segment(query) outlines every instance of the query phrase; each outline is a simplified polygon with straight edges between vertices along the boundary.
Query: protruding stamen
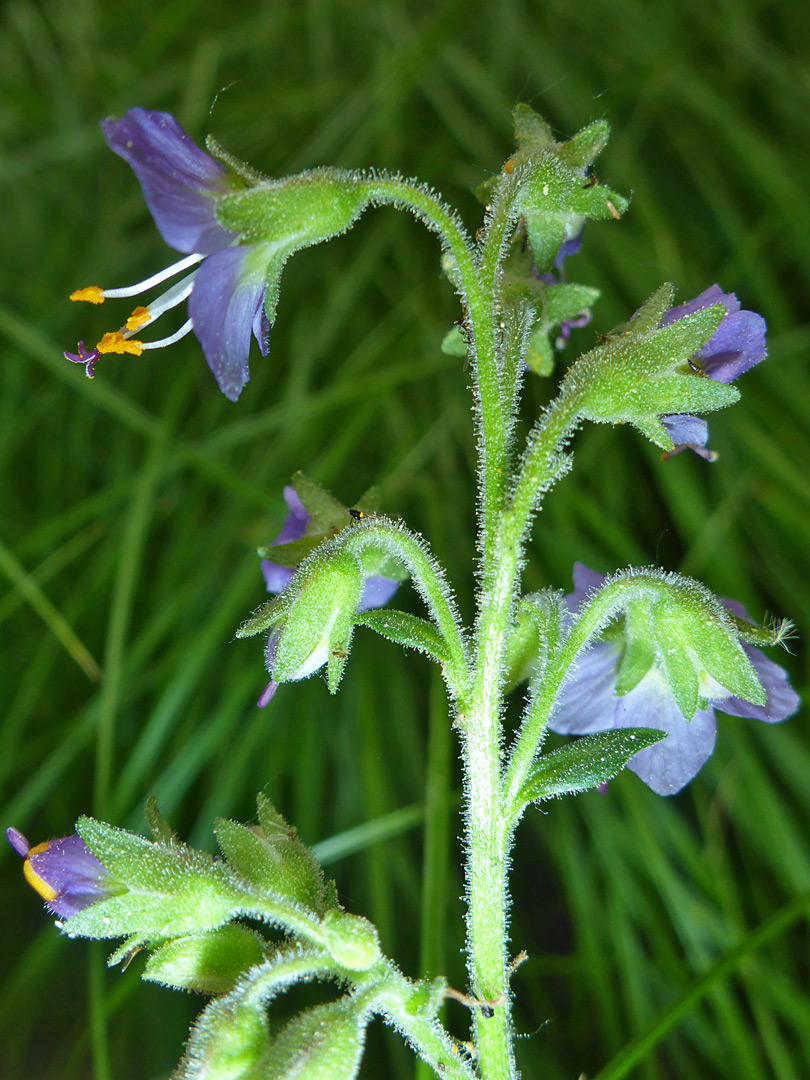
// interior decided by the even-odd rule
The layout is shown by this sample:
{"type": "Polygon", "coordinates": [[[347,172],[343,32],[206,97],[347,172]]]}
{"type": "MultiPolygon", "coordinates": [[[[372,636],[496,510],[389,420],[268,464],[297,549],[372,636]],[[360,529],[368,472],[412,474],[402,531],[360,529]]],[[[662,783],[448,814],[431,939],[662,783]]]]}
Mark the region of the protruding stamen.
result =
{"type": "Polygon", "coordinates": [[[69,298],[71,301],[86,302],[94,304],[100,304],[104,302],[105,296],[104,292],[101,288],[94,286],[90,286],[75,291],[71,293],[69,298]]]}
{"type": "Polygon", "coordinates": [[[165,338],[150,342],[137,342],[141,350],[146,351],[146,350],[162,348],[173,344],[187,335],[192,330],[192,321],[189,319],[173,334],[165,338]]]}
{"type": "Polygon", "coordinates": [[[88,350],[82,340],[78,344],[79,354],[64,353],[65,358],[74,363],[81,363],[85,365],[85,373],[88,378],[94,378],[94,373],[93,366],[100,356],[98,349],[88,350]]]}
{"type": "MultiPolygon", "coordinates": [[[[138,356],[146,349],[157,349],[173,344],[188,334],[192,327],[189,319],[173,335],[146,344],[133,336],[146,326],[154,322],[160,315],[182,303],[192,292],[196,269],[172,285],[148,307],[142,306],[136,307],[119,330],[105,334],[93,350],[88,350],[83,341],[79,343],[77,355],[65,352],[64,356],[72,362],[84,364],[87,377],[92,378],[94,374],[93,366],[101,355],[109,353],[126,354],[138,356]]],[[[169,267],[135,285],[120,289],[102,290],[94,286],[78,290],[71,295],[71,300],[81,300],[98,304],[109,298],[119,298],[139,294],[200,262],[205,256],[198,254],[192,254],[169,267]]]]}
{"type": "Polygon", "coordinates": [[[57,891],[34,870],[31,864],[30,859],[32,855],[43,853],[48,850],[48,841],[35,846],[30,849],[23,865],[23,871],[26,880],[34,889],[46,902],[50,902],[56,899],[58,895],[57,891]]]}
{"type": "Polygon", "coordinates": [[[124,338],[130,337],[139,330],[155,321],[163,314],[186,300],[192,291],[196,271],[177,282],[147,307],[139,307],[135,308],[120,331],[124,338]]]}
{"type": "Polygon", "coordinates": [[[120,331],[106,333],[96,345],[96,351],[100,354],[112,353],[121,354],[128,354],[139,356],[143,350],[143,343],[134,339],[126,339],[120,331]]]}
{"type": "Polygon", "coordinates": [[[142,281],[131,286],[103,290],[103,297],[108,298],[120,298],[137,295],[143,293],[182,272],[188,268],[200,262],[205,256],[201,254],[192,254],[142,281]]]}
{"type": "Polygon", "coordinates": [[[143,326],[152,321],[153,317],[149,308],[140,306],[134,309],[130,316],[126,321],[125,326],[127,331],[135,332],[143,326]]]}

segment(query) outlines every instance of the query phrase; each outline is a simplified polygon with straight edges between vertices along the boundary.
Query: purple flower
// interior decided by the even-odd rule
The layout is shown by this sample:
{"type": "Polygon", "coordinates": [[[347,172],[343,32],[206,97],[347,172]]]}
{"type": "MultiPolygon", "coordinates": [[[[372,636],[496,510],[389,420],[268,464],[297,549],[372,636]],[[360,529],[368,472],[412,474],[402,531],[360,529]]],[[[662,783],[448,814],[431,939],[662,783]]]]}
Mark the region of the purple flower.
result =
{"type": "MultiPolygon", "coordinates": [[[[288,485],[284,488],[283,496],[289,512],[277,537],[267,546],[280,546],[302,538],[306,533],[311,518],[294,488],[288,485]]],[[[357,613],[383,606],[389,601],[399,587],[400,581],[380,575],[371,575],[364,578],[363,591],[356,609],[357,613]]],[[[268,593],[278,594],[286,588],[295,573],[295,568],[284,566],[263,558],[260,565],[268,593]]],[[[296,679],[303,679],[317,670],[328,659],[328,648],[325,644],[322,651],[316,651],[296,674],[296,679]]],[[[273,630],[269,635],[265,651],[266,669],[272,674],[280,630],[273,630]]],[[[266,706],[275,694],[278,684],[271,678],[257,703],[260,708],[266,706]]]]}
{"type": "Polygon", "coordinates": [[[267,355],[268,322],[264,309],[267,258],[258,245],[239,244],[239,235],[217,224],[216,202],[244,186],[238,176],[197,147],[170,114],[133,107],[121,120],[105,120],[101,126],[109,147],[133,168],[157,227],[166,243],[187,257],[136,285],[107,291],[94,286],[74,292],[70,298],[100,304],[106,299],[138,295],[196,266],[148,307],[137,307],[119,330],[104,335],[92,351],[80,343],[78,354],[64,353],[68,360],[84,364],[87,375],[93,377],[93,365],[106,352],[140,355],[144,350],[166,347],[193,330],[222,393],[235,402],[249,377],[248,364],[251,336],[255,337],[262,355],[267,355]],[[143,342],[134,335],[183,301],[188,299],[188,319],[178,331],[158,341],[143,342]]]}
{"type": "Polygon", "coordinates": [[[7,839],[16,852],[25,860],[23,867],[26,880],[45,901],[49,911],[60,918],[69,918],[95,902],[105,899],[117,891],[111,875],[78,835],[53,840],[31,847],[23,834],[11,826],[6,831],[7,839]]]}
{"type": "MultiPolygon", "coordinates": [[[[714,284],[692,300],[667,311],[662,321],[665,326],[709,306],[722,305],[726,308],[726,314],[712,337],[690,360],[695,370],[716,381],[728,384],[763,360],[767,354],[765,338],[766,324],[762,316],[754,312],[743,310],[735,294],[724,293],[718,285],[714,284]]],[[[717,454],[705,448],[709,431],[705,421],[690,415],[679,414],[662,417],[663,424],[676,446],[664,456],[669,457],[688,448],[710,461],[716,460],[717,454]]]]}
{"type": "MultiPolygon", "coordinates": [[[[581,656],[569,681],[560,692],[549,723],[550,730],[567,735],[583,735],[614,728],[648,727],[666,731],[668,737],[636,754],[628,765],[652,790],[661,795],[673,795],[694,777],[713,752],[716,735],[715,709],[732,716],[757,719],[767,723],[780,722],[795,713],[799,706],[799,698],[788,684],[786,673],[755,647],[742,643],[766,694],[766,704],[760,706],[733,696],[723,696],[723,689],[713,679],[702,698],[707,702],[687,721],[679,709],[666,677],[656,661],[633,689],[622,695],[617,694],[617,680],[624,651],[624,642],[612,639],[598,642],[581,656]]],[[[576,563],[574,570],[574,592],[566,597],[569,608],[574,613],[590,591],[600,586],[605,576],[576,563]]],[[[737,602],[724,600],[723,605],[735,615],[746,618],[744,609],[737,602]]]]}
{"type": "MultiPolygon", "coordinates": [[[[532,267],[534,273],[544,284],[553,285],[565,282],[564,264],[567,258],[578,253],[581,247],[584,225],[574,237],[563,241],[554,259],[552,271],[542,275],[538,274],[536,268],[532,267]]],[[[573,329],[583,327],[591,321],[592,314],[589,308],[585,308],[577,315],[570,319],[565,320],[561,325],[555,343],[557,349],[563,349],[573,329]]]]}

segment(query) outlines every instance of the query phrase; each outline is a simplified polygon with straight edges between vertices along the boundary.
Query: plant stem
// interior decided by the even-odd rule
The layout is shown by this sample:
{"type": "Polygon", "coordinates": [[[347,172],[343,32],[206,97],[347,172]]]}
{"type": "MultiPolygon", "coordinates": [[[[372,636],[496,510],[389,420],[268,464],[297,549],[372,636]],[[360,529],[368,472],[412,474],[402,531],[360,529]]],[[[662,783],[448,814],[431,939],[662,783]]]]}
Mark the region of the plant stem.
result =
{"type": "Polygon", "coordinates": [[[501,725],[503,648],[512,610],[520,547],[514,540],[511,515],[503,506],[508,475],[507,454],[512,388],[502,388],[497,364],[495,322],[500,306],[500,256],[512,216],[510,200],[499,199],[490,214],[479,265],[479,302],[468,309],[477,382],[477,415],[480,433],[479,502],[483,512],[479,545],[483,555],[473,688],[467,710],[459,722],[462,728],[466,785],[468,964],[474,997],[486,1004],[474,1010],[478,1067],[483,1080],[507,1080],[514,1075],[509,985],[506,972],[507,918],[507,859],[510,832],[503,810],[501,779],[501,725]]]}
{"type": "Polygon", "coordinates": [[[512,479],[508,456],[514,385],[502,385],[501,374],[518,371],[523,357],[503,358],[499,369],[495,352],[495,323],[501,308],[500,268],[521,184],[503,180],[490,210],[479,263],[480,306],[469,310],[474,353],[479,372],[480,476],[483,516],[480,549],[483,553],[475,670],[470,701],[463,719],[467,833],[468,961],[474,996],[491,1005],[474,1010],[479,1073],[486,1080],[508,1080],[515,1077],[509,979],[507,974],[508,910],[507,860],[513,830],[502,783],[503,653],[510,626],[528,525],[539,495],[566,466],[558,450],[577,422],[578,392],[562,393],[532,432],[509,503],[504,496],[512,479]]]}

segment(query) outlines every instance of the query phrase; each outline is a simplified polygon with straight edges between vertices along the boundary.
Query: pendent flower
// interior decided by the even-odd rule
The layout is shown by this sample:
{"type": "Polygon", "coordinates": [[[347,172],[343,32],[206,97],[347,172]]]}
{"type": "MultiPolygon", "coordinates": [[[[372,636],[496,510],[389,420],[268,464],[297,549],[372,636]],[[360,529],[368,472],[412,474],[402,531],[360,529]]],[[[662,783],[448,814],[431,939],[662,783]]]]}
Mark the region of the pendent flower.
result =
{"type": "MultiPolygon", "coordinates": [[[[631,636],[626,619],[624,627],[594,645],[580,657],[570,679],[558,696],[548,728],[563,735],[583,735],[615,728],[647,727],[667,731],[667,738],[635,755],[627,765],[655,792],[662,795],[674,795],[697,774],[713,752],[716,738],[715,711],[770,723],[780,722],[797,712],[800,700],[788,683],[786,672],[752,645],[741,643],[765,693],[765,704],[756,704],[735,695],[704,671],[699,673],[699,705],[690,718],[683,714],[665,671],[670,660],[649,643],[631,636]]],[[[574,613],[590,592],[600,587],[606,577],[578,563],[574,569],[574,592],[565,598],[570,610],[574,613]]],[[[721,602],[728,612],[740,619],[747,618],[741,605],[727,600],[721,602]]]]}
{"type": "Polygon", "coordinates": [[[107,898],[118,891],[112,876],[78,835],[48,841],[31,847],[23,834],[11,826],[5,833],[11,846],[24,860],[23,869],[26,880],[44,900],[49,911],[60,918],[69,918],[94,903],[107,898]]]}
{"type": "MultiPolygon", "coordinates": [[[[294,487],[288,485],[284,489],[283,496],[289,512],[277,537],[268,547],[281,546],[295,542],[306,535],[311,521],[311,517],[294,487]]],[[[360,596],[355,608],[355,614],[383,606],[393,596],[400,584],[400,580],[379,574],[363,575],[360,596]]],[[[273,594],[280,594],[287,588],[296,572],[296,568],[275,563],[266,557],[260,563],[267,591],[273,594]]],[[[270,630],[265,650],[265,662],[271,678],[258,700],[258,707],[265,707],[274,695],[278,685],[274,678],[276,657],[283,626],[270,630]]],[[[309,655],[291,677],[287,677],[284,681],[296,681],[307,677],[328,662],[330,651],[329,635],[325,635],[318,648],[309,655]]]]}
{"type": "MultiPolygon", "coordinates": [[[[667,311],[662,321],[663,326],[669,325],[686,316],[710,306],[720,304],[724,306],[727,313],[710,339],[691,359],[690,364],[696,373],[727,385],[763,360],[767,354],[765,337],[766,325],[764,318],[755,312],[741,309],[741,305],[735,294],[724,293],[718,284],[714,284],[692,300],[667,311]]],[[[716,461],[717,453],[707,449],[708,429],[706,420],[685,414],[662,417],[663,425],[675,443],[675,448],[664,455],[666,459],[689,448],[708,461],[716,461]]]]}
{"type": "Polygon", "coordinates": [[[132,286],[117,289],[85,288],[72,293],[71,300],[95,303],[143,294],[173,279],[180,278],[148,306],[136,307],[118,330],[105,334],[91,350],[80,341],[77,354],[65,353],[66,359],[84,364],[87,375],[93,378],[94,366],[102,355],[113,353],[135,355],[172,345],[193,330],[220,389],[231,400],[236,400],[247,380],[251,334],[255,337],[262,355],[267,355],[268,322],[264,309],[266,287],[265,256],[257,245],[240,243],[240,234],[220,226],[215,211],[222,198],[244,189],[246,183],[233,171],[198,148],[170,114],[133,107],[121,120],[106,120],[101,126],[109,147],[132,167],[141,185],[147,205],[166,244],[187,256],[163,270],[132,286]],[[167,312],[187,301],[188,318],[177,331],[159,340],[143,341],[140,333],[167,312]]]}

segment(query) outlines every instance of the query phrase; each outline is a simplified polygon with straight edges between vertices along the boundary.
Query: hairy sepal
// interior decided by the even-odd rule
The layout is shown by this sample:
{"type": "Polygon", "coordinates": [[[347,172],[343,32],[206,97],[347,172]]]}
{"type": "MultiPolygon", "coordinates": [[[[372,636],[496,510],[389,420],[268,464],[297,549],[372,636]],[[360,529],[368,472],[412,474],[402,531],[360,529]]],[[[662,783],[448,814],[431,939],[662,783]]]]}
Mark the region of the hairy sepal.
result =
{"type": "Polygon", "coordinates": [[[321,917],[333,901],[334,889],[327,885],[321,868],[311,851],[299,839],[296,832],[278,814],[266,798],[259,795],[260,823],[259,827],[249,827],[228,819],[219,819],[215,822],[214,831],[224,858],[239,874],[256,887],[290,899],[321,917]]]}
{"type": "Polygon", "coordinates": [[[309,1009],[286,1024],[272,1041],[262,1063],[263,1076],[276,1080],[353,1080],[359,1069],[370,1012],[364,997],[347,997],[309,1009]]]}
{"type": "Polygon", "coordinates": [[[661,423],[661,416],[685,413],[698,414],[716,410],[736,402],[740,397],[736,388],[710,379],[692,370],[688,361],[713,335],[725,313],[723,306],[715,305],[678,320],[668,326],[642,331],[631,322],[628,327],[585,355],[571,367],[563,384],[563,392],[577,394],[580,398],[579,416],[597,423],[630,423],[662,449],[672,450],[673,442],[661,423]]]}
{"type": "Polygon", "coordinates": [[[270,325],[274,322],[281,274],[287,259],[297,251],[333,238],[350,228],[369,204],[369,191],[357,174],[334,168],[321,168],[277,180],[262,181],[246,191],[221,198],[216,207],[216,218],[222,226],[239,234],[243,243],[255,246],[264,262],[267,287],[265,307],[270,325]]]}

